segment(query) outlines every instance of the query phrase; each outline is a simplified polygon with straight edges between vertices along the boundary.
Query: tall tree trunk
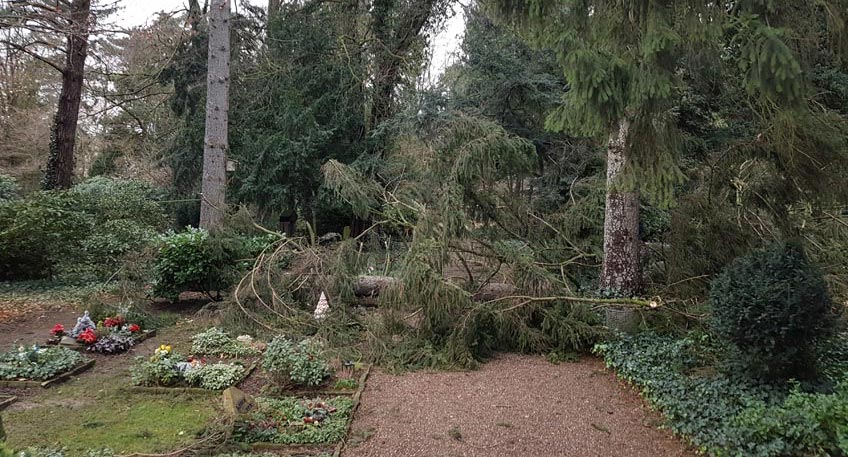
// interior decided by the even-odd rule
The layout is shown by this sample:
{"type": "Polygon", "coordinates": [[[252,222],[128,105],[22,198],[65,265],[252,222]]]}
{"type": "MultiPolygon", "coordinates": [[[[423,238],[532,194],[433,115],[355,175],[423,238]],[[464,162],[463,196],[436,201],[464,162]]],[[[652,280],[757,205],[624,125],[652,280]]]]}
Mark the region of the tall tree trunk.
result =
{"type": "Polygon", "coordinates": [[[202,182],[200,227],[210,231],[222,230],[226,201],[226,159],[228,147],[228,121],[230,73],[230,0],[212,0],[209,12],[209,37],[206,116],[202,182]]]}
{"type": "Polygon", "coordinates": [[[620,122],[618,131],[612,134],[608,145],[606,206],[604,228],[604,256],[600,284],[601,288],[609,290],[621,296],[632,296],[641,292],[642,280],[640,261],[639,215],[640,207],[638,191],[623,191],[621,187],[622,172],[628,153],[627,137],[630,129],[630,121],[624,117],[620,122]]]}
{"type": "Polygon", "coordinates": [[[272,17],[280,12],[282,3],[282,0],[268,0],[268,8],[267,17],[270,22],[272,17]]]}
{"type": "Polygon", "coordinates": [[[68,189],[72,184],[75,161],[74,153],[77,128],[83,83],[85,63],[88,49],[89,21],[91,6],[90,0],[75,0],[71,3],[69,19],[71,23],[67,35],[66,63],[62,73],[62,86],[51,132],[50,148],[46,171],[42,184],[45,189],[68,189]]]}

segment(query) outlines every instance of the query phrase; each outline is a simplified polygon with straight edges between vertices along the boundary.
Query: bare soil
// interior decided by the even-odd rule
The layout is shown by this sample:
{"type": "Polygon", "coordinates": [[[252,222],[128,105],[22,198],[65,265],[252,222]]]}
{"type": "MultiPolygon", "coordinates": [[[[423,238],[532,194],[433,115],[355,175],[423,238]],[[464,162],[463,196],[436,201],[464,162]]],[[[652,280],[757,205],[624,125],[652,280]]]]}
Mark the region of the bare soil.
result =
{"type": "Polygon", "coordinates": [[[574,363],[551,364],[540,356],[502,355],[471,372],[410,373],[395,377],[378,371],[372,372],[353,424],[351,437],[343,455],[348,457],[405,456],[453,456],[626,456],[631,457],[694,456],[695,452],[666,430],[660,430],[661,417],[646,407],[635,392],[620,382],[596,359],[588,357],[574,363]]]}

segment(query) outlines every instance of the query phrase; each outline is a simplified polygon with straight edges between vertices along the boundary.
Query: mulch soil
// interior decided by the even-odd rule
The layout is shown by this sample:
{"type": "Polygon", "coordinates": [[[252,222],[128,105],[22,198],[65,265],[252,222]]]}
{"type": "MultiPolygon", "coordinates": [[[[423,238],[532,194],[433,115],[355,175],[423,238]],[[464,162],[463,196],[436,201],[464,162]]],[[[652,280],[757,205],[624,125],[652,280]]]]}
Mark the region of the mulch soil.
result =
{"type": "Polygon", "coordinates": [[[498,456],[623,456],[634,457],[695,456],[695,452],[667,431],[658,429],[662,422],[661,416],[646,407],[637,394],[604,369],[602,361],[588,357],[574,363],[551,364],[540,356],[502,355],[471,372],[418,372],[395,376],[374,370],[370,376],[343,457],[407,456],[477,456],[481,457],[498,456]]]}

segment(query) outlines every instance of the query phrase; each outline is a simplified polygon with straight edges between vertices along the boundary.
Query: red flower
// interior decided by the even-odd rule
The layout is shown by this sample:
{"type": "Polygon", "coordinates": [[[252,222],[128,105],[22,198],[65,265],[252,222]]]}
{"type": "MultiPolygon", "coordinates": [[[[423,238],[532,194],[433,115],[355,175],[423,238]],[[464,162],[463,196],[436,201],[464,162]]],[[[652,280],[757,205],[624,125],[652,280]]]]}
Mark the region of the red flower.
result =
{"type": "Polygon", "coordinates": [[[63,336],[64,334],[64,329],[63,325],[59,324],[57,324],[51,329],[51,334],[57,337],[63,336]]]}
{"type": "Polygon", "coordinates": [[[132,333],[135,333],[140,331],[141,329],[139,325],[137,324],[132,324],[128,327],[128,331],[132,333]]]}
{"type": "Polygon", "coordinates": [[[85,344],[89,345],[95,343],[97,340],[97,336],[91,328],[88,328],[80,334],[77,338],[77,340],[85,344]]]}
{"type": "Polygon", "coordinates": [[[125,323],[125,319],[121,316],[119,315],[114,317],[106,318],[103,323],[105,327],[109,328],[114,327],[119,327],[125,323]]]}

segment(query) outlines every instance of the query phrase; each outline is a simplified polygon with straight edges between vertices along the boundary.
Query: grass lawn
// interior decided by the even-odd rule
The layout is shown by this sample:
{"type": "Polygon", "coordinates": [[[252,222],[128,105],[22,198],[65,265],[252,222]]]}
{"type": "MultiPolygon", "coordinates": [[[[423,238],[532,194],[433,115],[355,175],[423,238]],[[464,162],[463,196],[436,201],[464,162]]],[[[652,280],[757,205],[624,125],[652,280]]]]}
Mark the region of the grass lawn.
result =
{"type": "Polygon", "coordinates": [[[220,413],[220,398],[216,395],[164,395],[132,393],[122,389],[131,385],[129,370],[136,356],[147,356],[159,343],[171,344],[186,350],[190,347],[189,337],[194,333],[195,325],[182,322],[176,326],[160,329],[158,335],[143,343],[129,354],[98,358],[97,365],[77,378],[53,388],[36,391],[34,396],[22,396],[18,403],[3,412],[3,424],[6,430],[8,443],[14,449],[28,446],[58,448],[65,448],[67,456],[84,456],[89,449],[109,448],[118,453],[161,453],[181,448],[195,441],[198,433],[204,430],[220,413]]]}

